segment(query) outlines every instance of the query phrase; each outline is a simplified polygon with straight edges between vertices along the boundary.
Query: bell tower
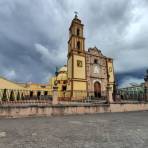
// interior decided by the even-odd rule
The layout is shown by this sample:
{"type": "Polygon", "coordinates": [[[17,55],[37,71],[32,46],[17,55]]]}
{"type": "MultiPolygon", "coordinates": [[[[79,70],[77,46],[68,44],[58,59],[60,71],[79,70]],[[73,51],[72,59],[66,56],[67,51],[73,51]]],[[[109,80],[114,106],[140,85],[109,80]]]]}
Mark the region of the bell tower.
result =
{"type": "Polygon", "coordinates": [[[68,49],[68,56],[67,54],[68,59],[67,63],[68,67],[68,87],[67,87],[70,92],[71,98],[72,100],[81,99],[85,98],[87,95],[87,89],[86,72],[86,63],[85,46],[85,39],[83,35],[83,29],[84,25],[82,24],[80,19],[78,19],[77,13],[76,13],[74,18],[71,23],[69,30],[69,34],[68,49]],[[82,96],[79,98],[77,98],[77,96],[82,96]],[[80,92],[81,92],[81,94],[77,94],[80,92]]]}

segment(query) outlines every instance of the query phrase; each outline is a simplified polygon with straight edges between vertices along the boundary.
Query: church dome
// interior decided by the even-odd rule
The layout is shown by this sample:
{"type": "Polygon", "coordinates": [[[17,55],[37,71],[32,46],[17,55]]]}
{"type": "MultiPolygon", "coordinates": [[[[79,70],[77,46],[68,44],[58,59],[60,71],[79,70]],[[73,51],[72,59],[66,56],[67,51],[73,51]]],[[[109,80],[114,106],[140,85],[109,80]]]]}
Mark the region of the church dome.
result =
{"type": "Polygon", "coordinates": [[[60,68],[58,72],[61,73],[61,72],[64,73],[66,72],[67,74],[67,65],[64,65],[64,66],[60,68]]]}
{"type": "Polygon", "coordinates": [[[58,73],[57,80],[67,80],[67,65],[65,65],[59,69],[58,73]]]}
{"type": "Polygon", "coordinates": [[[57,80],[67,80],[67,73],[59,73],[57,77],[57,80]]]}

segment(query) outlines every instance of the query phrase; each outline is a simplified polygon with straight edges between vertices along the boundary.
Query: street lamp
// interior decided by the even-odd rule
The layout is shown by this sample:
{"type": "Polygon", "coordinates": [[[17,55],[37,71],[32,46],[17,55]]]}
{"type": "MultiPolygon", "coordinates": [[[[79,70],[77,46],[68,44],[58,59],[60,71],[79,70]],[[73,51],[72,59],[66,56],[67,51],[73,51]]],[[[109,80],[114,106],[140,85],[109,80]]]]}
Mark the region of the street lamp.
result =
{"type": "Polygon", "coordinates": [[[148,70],[147,68],[144,78],[145,82],[148,82],[148,70]]]}
{"type": "Polygon", "coordinates": [[[56,87],[58,83],[57,79],[58,73],[58,68],[56,66],[56,73],[55,71],[56,81],[55,79],[54,84],[56,87]]]}
{"type": "Polygon", "coordinates": [[[57,79],[58,73],[58,68],[56,66],[56,73],[55,71],[56,80],[54,81],[53,92],[53,99],[52,104],[58,104],[58,100],[59,102],[58,97],[59,97],[58,94],[58,89],[57,85],[58,83],[57,79]]]}
{"type": "Polygon", "coordinates": [[[146,73],[144,77],[145,84],[144,87],[145,99],[146,102],[148,99],[148,70],[147,68],[146,73]]]}

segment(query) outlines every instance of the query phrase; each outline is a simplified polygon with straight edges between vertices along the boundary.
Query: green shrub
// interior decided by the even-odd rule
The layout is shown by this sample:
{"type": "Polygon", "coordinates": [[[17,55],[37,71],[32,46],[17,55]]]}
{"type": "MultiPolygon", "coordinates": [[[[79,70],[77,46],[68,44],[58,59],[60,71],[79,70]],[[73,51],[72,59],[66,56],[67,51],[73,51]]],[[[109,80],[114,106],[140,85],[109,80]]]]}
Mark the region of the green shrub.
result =
{"type": "Polygon", "coordinates": [[[6,101],[7,99],[7,89],[4,89],[2,99],[2,101],[6,101]]]}
{"type": "Polygon", "coordinates": [[[24,100],[24,96],[22,92],[21,97],[21,99],[24,100]]]}
{"type": "Polygon", "coordinates": [[[18,91],[17,96],[17,100],[18,102],[21,98],[20,97],[20,93],[18,91]]]}
{"type": "Polygon", "coordinates": [[[10,101],[14,101],[15,99],[15,98],[13,90],[11,90],[10,97],[10,101]]]}

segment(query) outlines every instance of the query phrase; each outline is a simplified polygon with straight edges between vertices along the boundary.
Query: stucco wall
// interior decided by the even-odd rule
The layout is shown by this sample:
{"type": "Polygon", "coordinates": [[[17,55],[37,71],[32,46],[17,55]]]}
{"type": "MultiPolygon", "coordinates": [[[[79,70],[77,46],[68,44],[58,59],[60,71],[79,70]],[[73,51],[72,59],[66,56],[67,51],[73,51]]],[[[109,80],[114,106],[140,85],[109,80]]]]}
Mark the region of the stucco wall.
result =
{"type": "Polygon", "coordinates": [[[73,84],[74,82],[73,86],[74,84],[73,89],[75,90],[79,90],[77,91],[82,90],[86,91],[86,82],[84,82],[74,81],[73,84]]]}
{"type": "Polygon", "coordinates": [[[108,60],[108,70],[109,78],[109,82],[112,83],[114,82],[114,71],[113,64],[111,60],[108,60]]]}
{"type": "Polygon", "coordinates": [[[44,116],[61,115],[80,114],[87,114],[96,113],[113,112],[117,112],[136,111],[141,111],[148,110],[148,104],[111,104],[109,105],[64,105],[46,106],[40,106],[42,105],[34,106],[29,105],[27,106],[0,106],[0,117],[20,117],[37,116],[44,116]]]}
{"type": "Polygon", "coordinates": [[[72,57],[69,57],[68,62],[68,78],[72,78],[72,57]]]}
{"type": "Polygon", "coordinates": [[[86,74],[85,71],[86,73],[85,68],[85,57],[76,55],[74,57],[74,78],[86,79],[86,74]],[[82,61],[82,67],[78,67],[77,63],[78,59],[80,61],[82,61]]]}

